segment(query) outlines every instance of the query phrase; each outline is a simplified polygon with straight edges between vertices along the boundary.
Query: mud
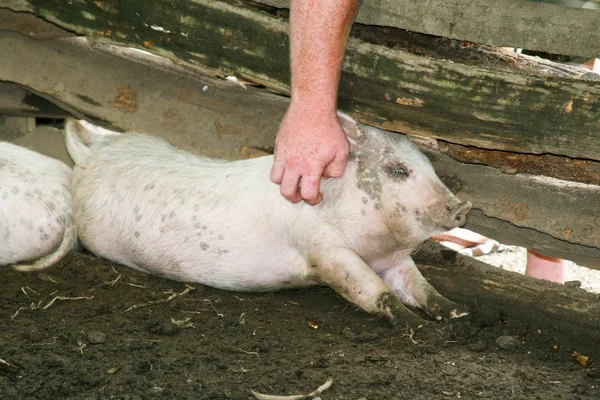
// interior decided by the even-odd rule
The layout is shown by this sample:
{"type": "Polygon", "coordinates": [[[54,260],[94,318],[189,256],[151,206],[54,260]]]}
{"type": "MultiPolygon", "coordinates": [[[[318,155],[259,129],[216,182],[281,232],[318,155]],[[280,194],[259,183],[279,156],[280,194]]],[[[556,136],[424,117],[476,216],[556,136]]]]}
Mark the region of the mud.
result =
{"type": "MultiPolygon", "coordinates": [[[[486,313],[450,323],[432,323],[413,334],[405,329],[394,329],[384,320],[367,314],[350,305],[328,288],[253,294],[221,291],[196,284],[192,286],[143,274],[85,253],[70,255],[45,273],[29,274],[1,268],[0,336],[0,399],[251,399],[250,388],[263,393],[284,395],[309,393],[332,376],[333,386],[319,397],[325,399],[600,399],[600,371],[592,365],[585,368],[576,362],[572,354],[580,343],[563,341],[554,348],[548,340],[540,340],[538,332],[525,328],[528,322],[519,317],[524,311],[500,306],[486,313]],[[512,336],[507,350],[500,349],[495,341],[502,336],[512,336]]],[[[585,355],[597,359],[600,354],[600,343],[589,343],[585,355]]],[[[551,330],[554,321],[541,321],[551,330]]],[[[467,304],[474,310],[478,304],[467,304]]]]}

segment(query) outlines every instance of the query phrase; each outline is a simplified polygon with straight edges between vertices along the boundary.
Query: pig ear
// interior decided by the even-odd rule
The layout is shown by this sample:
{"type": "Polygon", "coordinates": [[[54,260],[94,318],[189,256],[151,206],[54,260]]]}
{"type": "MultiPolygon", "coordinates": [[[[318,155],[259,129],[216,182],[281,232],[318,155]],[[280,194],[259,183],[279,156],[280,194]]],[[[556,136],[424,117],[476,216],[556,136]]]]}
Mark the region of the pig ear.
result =
{"type": "Polygon", "coordinates": [[[353,119],[349,116],[343,113],[338,111],[337,114],[339,122],[343,129],[346,134],[347,138],[350,143],[352,148],[351,151],[360,143],[364,140],[364,129],[361,124],[353,119]]]}

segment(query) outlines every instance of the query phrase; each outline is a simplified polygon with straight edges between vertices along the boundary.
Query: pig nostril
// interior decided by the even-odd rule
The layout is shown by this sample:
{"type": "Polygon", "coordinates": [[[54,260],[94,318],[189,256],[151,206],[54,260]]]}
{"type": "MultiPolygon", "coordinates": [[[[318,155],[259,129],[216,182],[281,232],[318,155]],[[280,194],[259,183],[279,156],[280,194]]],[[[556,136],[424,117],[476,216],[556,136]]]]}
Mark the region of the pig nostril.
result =
{"type": "Polygon", "coordinates": [[[457,221],[461,221],[462,219],[463,214],[464,213],[460,212],[456,214],[455,219],[457,221]]]}

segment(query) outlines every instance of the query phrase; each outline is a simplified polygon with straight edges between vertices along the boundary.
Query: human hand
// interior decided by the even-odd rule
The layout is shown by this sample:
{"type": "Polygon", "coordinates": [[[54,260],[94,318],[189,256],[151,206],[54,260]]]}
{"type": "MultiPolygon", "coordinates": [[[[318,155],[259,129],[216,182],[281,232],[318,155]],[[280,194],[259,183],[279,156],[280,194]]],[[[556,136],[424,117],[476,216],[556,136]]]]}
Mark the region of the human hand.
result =
{"type": "Polygon", "coordinates": [[[292,104],[288,110],[279,128],[276,143],[273,166],[270,175],[272,181],[280,185],[280,193],[293,204],[303,200],[310,205],[316,205],[323,199],[320,190],[320,177],[340,177],[343,173],[347,162],[350,146],[343,130],[338,121],[335,111],[328,113],[319,113],[315,115],[314,110],[306,110],[292,104]]]}

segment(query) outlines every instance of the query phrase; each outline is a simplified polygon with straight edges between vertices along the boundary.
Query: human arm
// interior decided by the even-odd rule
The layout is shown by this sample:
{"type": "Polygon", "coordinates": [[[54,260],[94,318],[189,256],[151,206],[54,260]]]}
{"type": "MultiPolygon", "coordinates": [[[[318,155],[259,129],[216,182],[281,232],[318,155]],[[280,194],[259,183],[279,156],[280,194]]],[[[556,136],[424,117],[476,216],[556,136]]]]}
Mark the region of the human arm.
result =
{"type": "Polygon", "coordinates": [[[314,205],[320,202],[322,196],[319,191],[321,177],[340,177],[344,171],[350,147],[345,135],[337,119],[336,110],[337,91],[342,61],[350,28],[360,0],[291,0],[290,21],[291,90],[291,103],[280,126],[276,141],[274,165],[271,170],[271,181],[281,185],[280,191],[282,195],[294,203],[304,200],[308,204],[314,205]]]}

